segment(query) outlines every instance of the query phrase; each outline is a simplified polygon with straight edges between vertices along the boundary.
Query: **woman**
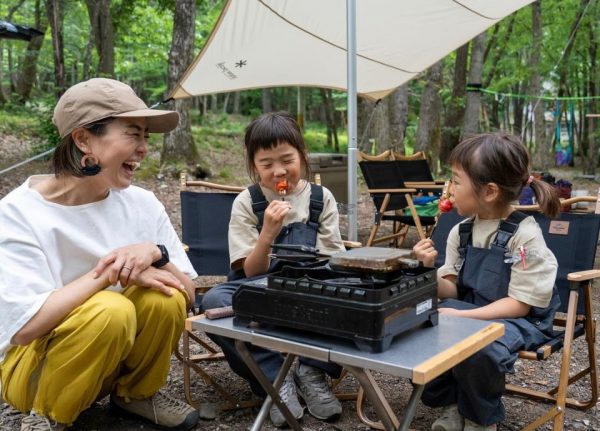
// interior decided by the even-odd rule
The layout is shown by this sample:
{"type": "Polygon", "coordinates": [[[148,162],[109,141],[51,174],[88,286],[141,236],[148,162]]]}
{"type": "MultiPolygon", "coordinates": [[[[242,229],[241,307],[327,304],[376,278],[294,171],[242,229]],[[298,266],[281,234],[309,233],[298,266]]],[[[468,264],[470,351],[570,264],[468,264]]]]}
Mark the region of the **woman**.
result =
{"type": "Polygon", "coordinates": [[[181,334],[196,275],[162,205],[152,193],[131,185],[134,172],[147,153],[148,132],[169,132],[178,125],[178,113],[170,111],[150,110],[129,86],[114,80],[98,78],[74,85],[58,100],[53,119],[61,137],[53,158],[54,175],[32,177],[0,201],[0,378],[4,401],[28,415],[22,420],[21,430],[62,429],[75,421],[80,413],[100,397],[110,393],[112,405],[127,413],[136,415],[165,429],[189,429],[197,423],[198,413],[188,405],[159,393],[169,373],[170,355],[181,334]]]}

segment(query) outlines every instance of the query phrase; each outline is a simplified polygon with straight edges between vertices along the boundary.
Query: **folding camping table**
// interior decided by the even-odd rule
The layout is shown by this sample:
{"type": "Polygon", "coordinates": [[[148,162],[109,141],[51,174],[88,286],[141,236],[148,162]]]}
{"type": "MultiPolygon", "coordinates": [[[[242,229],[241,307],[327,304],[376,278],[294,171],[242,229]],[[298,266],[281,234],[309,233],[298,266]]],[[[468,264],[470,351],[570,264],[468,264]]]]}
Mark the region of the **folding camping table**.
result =
{"type": "Polygon", "coordinates": [[[354,375],[361,385],[386,430],[407,430],[414,413],[425,384],[500,337],[504,334],[504,324],[451,316],[440,315],[439,324],[433,327],[419,328],[400,335],[393,341],[389,349],[381,353],[371,353],[358,350],[351,342],[341,339],[283,328],[278,328],[255,325],[248,327],[234,325],[233,318],[210,320],[200,316],[188,318],[185,325],[188,330],[198,330],[235,339],[237,348],[246,364],[269,395],[265,400],[251,430],[260,430],[274,400],[293,430],[302,430],[299,424],[279,398],[278,391],[296,356],[301,356],[338,363],[354,375]],[[372,370],[410,379],[413,384],[413,390],[401,422],[393,412],[384,395],[370,373],[372,370]],[[249,353],[246,343],[265,348],[279,351],[287,355],[275,382],[269,382],[249,353]]]}

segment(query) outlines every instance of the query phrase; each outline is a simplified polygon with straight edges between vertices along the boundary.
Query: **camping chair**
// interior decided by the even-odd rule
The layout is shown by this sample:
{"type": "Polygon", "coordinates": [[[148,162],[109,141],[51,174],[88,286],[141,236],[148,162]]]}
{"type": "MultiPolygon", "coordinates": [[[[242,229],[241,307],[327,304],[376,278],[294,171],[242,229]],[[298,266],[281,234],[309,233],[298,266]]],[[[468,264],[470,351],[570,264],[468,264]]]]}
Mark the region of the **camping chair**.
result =
{"type": "MultiPolygon", "coordinates": [[[[579,409],[588,409],[596,404],[598,397],[598,384],[595,345],[595,335],[596,325],[592,308],[592,295],[591,284],[593,279],[600,277],[600,271],[593,269],[600,228],[600,214],[580,213],[561,213],[559,218],[552,220],[537,212],[538,206],[517,207],[517,209],[531,213],[539,224],[547,244],[558,260],[558,270],[556,282],[561,299],[561,306],[554,322],[556,336],[549,342],[531,351],[519,351],[519,358],[524,360],[543,361],[556,352],[560,352],[560,369],[557,385],[544,391],[507,383],[507,392],[541,401],[551,402],[553,406],[522,429],[533,430],[552,419],[554,431],[563,429],[566,406],[579,409]],[[571,374],[573,341],[580,337],[586,345],[588,364],[581,370],[571,374]],[[589,399],[575,399],[567,397],[568,387],[586,376],[589,376],[589,399]]],[[[441,215],[432,236],[439,254],[436,267],[444,261],[446,239],[451,228],[463,218],[452,212],[441,215]]],[[[596,202],[596,197],[578,197],[562,201],[564,206],[579,202],[596,202]]]]}
{"type": "Polygon", "coordinates": [[[405,187],[400,167],[395,161],[372,161],[362,160],[359,164],[375,207],[375,217],[366,246],[370,246],[377,243],[387,241],[393,241],[396,246],[403,243],[410,226],[414,226],[420,239],[425,239],[425,232],[422,226],[432,226],[435,222],[435,216],[428,216],[420,217],[413,202],[413,195],[417,193],[417,189],[405,187]],[[381,221],[393,221],[393,229],[392,234],[376,237],[381,221]],[[410,215],[405,214],[405,210],[409,211],[410,215]]]}
{"type": "MultiPolygon", "coordinates": [[[[184,171],[180,177],[180,186],[182,229],[182,239],[191,262],[199,276],[226,276],[229,271],[228,228],[232,205],[235,198],[244,187],[227,186],[201,181],[187,181],[187,175],[184,171]],[[206,191],[192,191],[187,189],[191,187],[203,187],[206,191]]],[[[201,405],[193,399],[191,392],[191,372],[192,368],[208,384],[212,386],[219,393],[223,401],[218,405],[221,410],[250,407],[257,405],[257,401],[239,401],[205,371],[200,364],[207,361],[216,361],[225,359],[220,350],[193,333],[190,328],[186,328],[182,335],[182,352],[176,351],[176,355],[182,362],[184,378],[184,393],[189,404],[200,410],[201,405]],[[196,342],[203,349],[204,353],[190,355],[190,341],[196,342]]],[[[196,287],[195,313],[199,311],[202,296],[213,284],[196,287]]]]}
{"type": "Polygon", "coordinates": [[[358,160],[359,162],[364,160],[369,161],[373,161],[392,160],[391,151],[392,150],[387,150],[377,155],[372,155],[359,151],[358,156],[358,160]]]}
{"type": "Polygon", "coordinates": [[[445,180],[437,180],[433,178],[425,153],[421,151],[408,156],[394,152],[391,153],[391,159],[396,161],[401,166],[401,170],[407,187],[413,187],[424,192],[433,192],[437,194],[441,192],[445,180]],[[435,187],[423,187],[425,186],[437,186],[435,187]]]}

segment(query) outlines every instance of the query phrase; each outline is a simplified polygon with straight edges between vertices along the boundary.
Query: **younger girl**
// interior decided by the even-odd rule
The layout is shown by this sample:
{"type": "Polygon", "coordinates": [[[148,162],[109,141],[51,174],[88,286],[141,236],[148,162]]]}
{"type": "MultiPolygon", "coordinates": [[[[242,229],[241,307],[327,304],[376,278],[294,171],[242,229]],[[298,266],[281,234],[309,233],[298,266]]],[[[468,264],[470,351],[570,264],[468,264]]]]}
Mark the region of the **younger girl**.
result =
{"type": "MultiPolygon", "coordinates": [[[[532,348],[546,341],[551,333],[554,313],[560,303],[554,285],[557,269],[556,259],[546,245],[539,227],[534,218],[513,210],[511,202],[517,200],[523,187],[530,185],[543,212],[550,217],[558,216],[560,203],[553,189],[549,184],[536,180],[529,172],[530,159],[527,150],[516,137],[503,134],[482,134],[467,139],[458,145],[451,154],[454,205],[460,215],[470,217],[452,229],[448,238],[445,264],[438,271],[438,291],[441,313],[485,320],[499,320],[505,324],[505,335],[498,340],[431,382],[426,386],[422,401],[427,405],[445,407],[443,414],[432,426],[432,430],[495,430],[498,423],[504,419],[505,413],[501,398],[505,388],[505,374],[512,371],[519,350],[532,348]]],[[[415,245],[414,250],[420,260],[427,266],[432,266],[437,253],[431,240],[425,239],[415,245]]]]}
{"type": "MultiPolygon", "coordinates": [[[[250,123],[246,129],[245,138],[248,172],[256,183],[240,194],[234,201],[229,228],[229,245],[232,274],[229,279],[237,281],[222,284],[211,289],[203,299],[203,309],[209,309],[231,305],[233,294],[240,284],[240,278],[260,276],[279,269],[281,263],[270,257],[272,243],[305,245],[317,248],[322,254],[331,255],[344,250],[339,230],[339,223],[336,202],[330,191],[323,187],[312,185],[308,182],[309,168],[306,149],[300,129],[294,119],[286,112],[265,114],[250,123]]],[[[320,419],[331,419],[341,414],[341,405],[330,390],[325,373],[338,378],[341,368],[335,364],[301,358],[292,378],[286,378],[280,390],[280,395],[294,416],[299,419],[303,412],[296,395],[296,387],[312,415],[320,419]]],[[[232,369],[250,383],[253,392],[263,396],[263,390],[243,362],[236,350],[232,340],[214,336],[213,341],[220,345],[232,369]]],[[[273,382],[283,362],[282,356],[278,353],[262,349],[250,347],[255,359],[267,377],[273,382]]],[[[272,422],[277,426],[284,426],[285,420],[279,409],[273,406],[270,413],[272,422]]]]}

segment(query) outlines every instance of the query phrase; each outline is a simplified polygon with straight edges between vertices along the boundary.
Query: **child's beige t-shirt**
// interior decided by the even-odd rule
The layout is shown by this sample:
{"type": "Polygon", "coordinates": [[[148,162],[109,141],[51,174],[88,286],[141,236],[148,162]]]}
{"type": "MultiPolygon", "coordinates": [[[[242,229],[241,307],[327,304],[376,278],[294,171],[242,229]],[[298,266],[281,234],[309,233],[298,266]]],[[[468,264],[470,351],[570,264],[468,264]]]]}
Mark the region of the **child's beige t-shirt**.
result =
{"type": "MultiPolygon", "coordinates": [[[[510,240],[507,245],[516,261],[512,264],[511,277],[508,289],[508,296],[529,305],[539,307],[547,307],[551,300],[557,272],[558,265],[555,257],[546,245],[540,228],[534,218],[530,216],[521,221],[518,229],[510,240]],[[520,246],[524,247],[526,259],[525,269],[521,260],[518,260],[520,246]]],[[[489,248],[495,238],[500,219],[488,220],[482,220],[476,217],[473,224],[472,237],[472,246],[482,248],[489,248]]],[[[445,264],[438,269],[438,276],[458,275],[458,271],[455,266],[459,259],[458,247],[459,242],[458,224],[452,228],[449,234],[447,243],[445,264]]]]}
{"type": "MultiPolygon", "coordinates": [[[[256,227],[258,220],[252,209],[252,202],[249,190],[247,188],[237,196],[233,204],[228,236],[230,259],[231,266],[238,261],[245,258],[250,254],[258,240],[259,233],[256,227]]],[[[316,247],[322,254],[331,255],[345,250],[339,230],[339,218],[337,204],[332,194],[327,188],[323,187],[323,210],[319,219],[320,223],[317,236],[316,247]]],[[[290,202],[292,208],[285,217],[283,225],[298,222],[306,223],[309,219],[309,209],[311,190],[310,184],[305,181],[292,192],[286,195],[284,199],[290,202]]],[[[275,199],[282,199],[277,193],[261,186],[262,191],[267,201],[270,202],[275,199]]]]}

